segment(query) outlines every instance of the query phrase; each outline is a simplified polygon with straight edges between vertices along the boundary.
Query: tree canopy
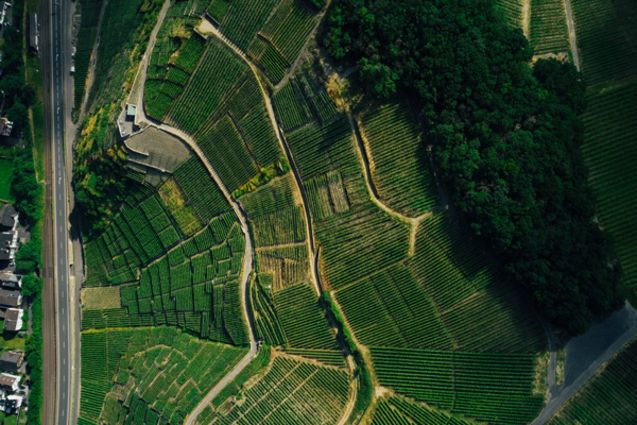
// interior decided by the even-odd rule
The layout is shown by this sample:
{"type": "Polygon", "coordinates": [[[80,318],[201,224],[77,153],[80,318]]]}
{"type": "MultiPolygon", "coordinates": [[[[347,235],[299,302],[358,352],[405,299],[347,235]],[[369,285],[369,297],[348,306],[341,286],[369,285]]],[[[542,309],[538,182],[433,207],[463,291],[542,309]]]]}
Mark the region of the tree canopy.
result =
{"type": "Polygon", "coordinates": [[[367,93],[381,99],[399,96],[417,106],[428,145],[432,143],[434,159],[455,206],[463,212],[475,233],[485,238],[501,258],[510,280],[529,290],[544,318],[570,333],[582,332],[595,319],[615,309],[621,303],[618,286],[620,272],[605,235],[596,222],[593,197],[587,182],[587,173],[579,149],[582,139],[582,125],[578,118],[584,107],[584,83],[572,65],[554,60],[540,60],[531,67],[532,51],[521,31],[508,27],[491,0],[334,0],[329,12],[322,42],[334,59],[356,66],[356,76],[367,93]]]}

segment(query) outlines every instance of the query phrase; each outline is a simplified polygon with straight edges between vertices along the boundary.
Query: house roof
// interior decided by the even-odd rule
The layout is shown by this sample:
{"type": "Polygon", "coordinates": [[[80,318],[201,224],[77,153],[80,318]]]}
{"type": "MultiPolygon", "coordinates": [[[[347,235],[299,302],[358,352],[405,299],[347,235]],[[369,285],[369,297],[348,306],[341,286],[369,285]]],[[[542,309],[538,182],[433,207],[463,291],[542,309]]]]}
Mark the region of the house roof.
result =
{"type": "Polygon", "coordinates": [[[0,363],[4,362],[5,363],[10,363],[15,365],[19,367],[22,363],[24,359],[24,353],[19,351],[8,351],[3,353],[0,357],[0,363]]]}
{"type": "Polygon", "coordinates": [[[13,228],[14,223],[15,219],[18,215],[18,213],[12,205],[8,204],[4,204],[0,209],[0,227],[13,228]]]}
{"type": "Polygon", "coordinates": [[[11,290],[5,289],[0,288],[0,305],[12,307],[16,307],[20,305],[22,301],[22,297],[20,291],[11,290]]]}
{"type": "Polygon", "coordinates": [[[21,280],[22,276],[14,274],[15,273],[9,272],[0,272],[0,282],[4,282],[17,283],[21,280]]]}
{"type": "Polygon", "coordinates": [[[19,384],[20,380],[20,377],[18,376],[6,373],[0,373],[0,386],[4,386],[11,387],[15,384],[19,384]]]}
{"type": "Polygon", "coordinates": [[[8,308],[5,314],[4,325],[4,330],[9,331],[15,332],[21,330],[23,323],[22,318],[23,314],[23,310],[14,308],[8,308]]]}

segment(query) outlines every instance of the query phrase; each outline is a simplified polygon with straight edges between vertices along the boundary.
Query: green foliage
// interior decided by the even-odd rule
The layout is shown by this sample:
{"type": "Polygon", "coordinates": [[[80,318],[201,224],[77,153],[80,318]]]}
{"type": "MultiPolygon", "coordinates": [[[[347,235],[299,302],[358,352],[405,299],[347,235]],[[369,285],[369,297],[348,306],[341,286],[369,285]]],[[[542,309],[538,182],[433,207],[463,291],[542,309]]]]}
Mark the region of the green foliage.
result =
{"type": "Polygon", "coordinates": [[[31,273],[23,276],[22,294],[26,299],[31,300],[35,298],[40,292],[42,288],[42,279],[34,273],[31,273]]]}
{"type": "Polygon", "coordinates": [[[613,257],[604,235],[594,222],[594,201],[587,184],[587,174],[579,150],[583,133],[573,105],[581,105],[583,94],[580,84],[570,84],[568,93],[563,89],[556,90],[554,82],[576,77],[570,64],[550,65],[539,64],[536,77],[528,66],[532,52],[521,32],[508,27],[490,1],[429,0],[420,2],[373,0],[341,0],[333,2],[323,43],[334,57],[360,66],[357,75],[367,92],[382,98],[392,93],[392,81],[398,91],[412,99],[420,107],[420,116],[427,142],[434,145],[434,158],[454,202],[466,216],[476,234],[483,236],[503,259],[510,279],[529,290],[546,319],[570,333],[582,332],[597,318],[606,315],[621,304],[618,291],[619,271],[609,265],[613,257]]]}
{"type": "Polygon", "coordinates": [[[36,179],[33,158],[31,150],[25,149],[16,149],[14,152],[14,160],[13,177],[11,183],[11,193],[15,201],[15,207],[21,213],[20,220],[30,226],[32,226],[40,219],[42,212],[41,198],[42,194],[42,188],[36,179]]]}

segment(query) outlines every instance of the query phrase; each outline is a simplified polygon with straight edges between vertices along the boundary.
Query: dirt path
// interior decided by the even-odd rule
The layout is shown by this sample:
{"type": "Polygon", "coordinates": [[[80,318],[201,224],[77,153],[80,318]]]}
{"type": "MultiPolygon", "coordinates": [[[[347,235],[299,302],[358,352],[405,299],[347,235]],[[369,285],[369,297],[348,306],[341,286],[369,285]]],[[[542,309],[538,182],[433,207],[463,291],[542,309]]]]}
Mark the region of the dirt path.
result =
{"type": "Polygon", "coordinates": [[[581,65],[580,61],[577,41],[577,37],[573,15],[572,10],[571,0],[564,0],[565,13],[569,39],[570,48],[572,56],[573,63],[578,71],[581,71],[581,65]]]}
{"type": "Polygon", "coordinates": [[[530,33],[530,29],[531,7],[531,0],[524,0],[522,6],[522,12],[521,25],[523,33],[528,40],[530,33]]]}

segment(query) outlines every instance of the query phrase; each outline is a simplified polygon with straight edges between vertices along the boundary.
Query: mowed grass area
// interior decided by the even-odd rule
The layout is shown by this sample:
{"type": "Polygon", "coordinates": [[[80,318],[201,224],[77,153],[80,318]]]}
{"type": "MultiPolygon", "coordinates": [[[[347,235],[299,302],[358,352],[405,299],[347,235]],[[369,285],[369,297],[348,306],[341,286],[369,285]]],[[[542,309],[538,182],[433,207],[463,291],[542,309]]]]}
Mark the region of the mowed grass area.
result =
{"type": "Polygon", "coordinates": [[[594,378],[588,383],[554,416],[548,425],[569,425],[573,424],[584,425],[621,425],[637,423],[637,341],[633,341],[621,352],[594,378]]]}
{"type": "Polygon", "coordinates": [[[578,40],[578,46],[581,54],[582,70],[585,80],[591,85],[606,81],[621,79],[635,73],[635,65],[637,61],[637,3],[632,0],[573,0],[572,4],[578,40]]]}
{"type": "Polygon", "coordinates": [[[13,161],[10,159],[0,157],[0,200],[5,201],[13,201],[13,198],[11,194],[11,185],[13,170],[13,161]]]}
{"type": "Polygon", "coordinates": [[[613,84],[599,91],[589,90],[587,110],[582,117],[585,128],[585,141],[582,148],[590,174],[590,181],[597,200],[597,208],[601,224],[608,232],[612,238],[616,253],[619,257],[623,271],[624,285],[637,292],[637,253],[635,242],[637,238],[637,174],[634,169],[637,158],[637,78],[633,77],[630,82],[613,84]]]}
{"type": "Polygon", "coordinates": [[[83,332],[81,360],[82,364],[81,399],[79,423],[86,425],[102,423],[112,424],[173,423],[183,423],[184,419],[215,383],[228,372],[248,350],[217,343],[205,342],[172,328],[159,327],[131,330],[110,330],[83,332]]]}

